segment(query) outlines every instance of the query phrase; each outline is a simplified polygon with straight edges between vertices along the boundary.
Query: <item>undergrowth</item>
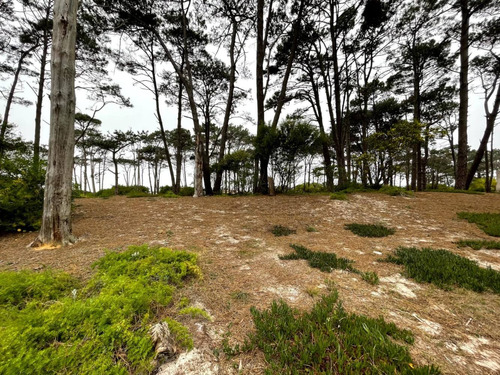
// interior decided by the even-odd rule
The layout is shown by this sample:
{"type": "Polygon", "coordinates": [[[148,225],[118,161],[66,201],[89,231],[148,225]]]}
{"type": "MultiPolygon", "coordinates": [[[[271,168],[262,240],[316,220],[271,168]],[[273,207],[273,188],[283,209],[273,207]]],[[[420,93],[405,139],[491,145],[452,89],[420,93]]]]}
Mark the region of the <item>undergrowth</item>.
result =
{"type": "Polygon", "coordinates": [[[500,241],[478,240],[461,240],[456,243],[460,247],[469,247],[475,250],[485,249],[492,250],[496,250],[500,249],[500,241]]]}
{"type": "Polygon", "coordinates": [[[278,257],[282,260],[307,260],[309,265],[313,268],[317,268],[324,272],[331,272],[335,269],[340,269],[349,271],[361,275],[362,279],[373,285],[378,284],[379,280],[377,274],[374,272],[363,272],[356,269],[351,265],[354,261],[344,258],[337,257],[335,253],[330,253],[313,251],[303,246],[292,244],[290,245],[296,252],[283,256],[278,257]]]}
{"type": "Polygon", "coordinates": [[[486,290],[490,290],[495,293],[500,294],[500,272],[494,270],[490,268],[480,268],[476,262],[452,253],[446,250],[436,250],[428,248],[421,249],[400,247],[395,251],[394,255],[390,255],[384,260],[400,265],[404,265],[404,275],[419,282],[431,283],[443,289],[449,289],[452,287],[460,287],[478,292],[482,292],[486,290]]]}
{"type": "Polygon", "coordinates": [[[458,218],[467,220],[470,223],[475,223],[482,230],[487,234],[491,236],[500,237],[500,213],[480,213],[462,212],[458,212],[458,218]]]}
{"type": "Polygon", "coordinates": [[[395,234],[395,230],[391,228],[385,227],[384,225],[366,224],[351,223],[345,225],[345,229],[349,230],[355,234],[362,237],[384,237],[395,234]]]}
{"type": "MultiPolygon", "coordinates": [[[[123,253],[109,253],[95,264],[96,272],[86,285],[80,285],[79,281],[67,274],[50,271],[40,273],[28,272],[0,272],[0,359],[0,374],[57,374],[68,373],[91,374],[143,374],[151,372],[154,349],[148,330],[154,321],[159,309],[170,304],[176,288],[181,286],[187,279],[202,276],[196,262],[196,255],[164,248],[150,248],[146,246],[132,246],[123,253]]],[[[167,323],[181,346],[192,347],[192,342],[186,328],[169,318],[167,323]]]]}
{"type": "Polygon", "coordinates": [[[270,374],[432,374],[440,374],[439,368],[432,366],[420,366],[414,365],[406,345],[413,343],[414,339],[411,331],[398,329],[394,323],[386,323],[382,317],[375,319],[346,312],[339,301],[337,292],[333,292],[316,303],[311,312],[302,313],[292,308],[282,301],[272,303],[269,309],[261,311],[253,307],[251,312],[256,329],[241,350],[259,349],[264,353],[268,366],[265,373],[270,374]]]}
{"type": "Polygon", "coordinates": [[[290,228],[285,226],[279,225],[275,225],[271,230],[271,231],[274,235],[278,237],[283,236],[288,236],[296,233],[296,230],[290,228]]]}
{"type": "Polygon", "coordinates": [[[339,200],[344,201],[348,200],[348,196],[347,193],[343,192],[335,192],[331,194],[330,197],[331,200],[339,200]]]}

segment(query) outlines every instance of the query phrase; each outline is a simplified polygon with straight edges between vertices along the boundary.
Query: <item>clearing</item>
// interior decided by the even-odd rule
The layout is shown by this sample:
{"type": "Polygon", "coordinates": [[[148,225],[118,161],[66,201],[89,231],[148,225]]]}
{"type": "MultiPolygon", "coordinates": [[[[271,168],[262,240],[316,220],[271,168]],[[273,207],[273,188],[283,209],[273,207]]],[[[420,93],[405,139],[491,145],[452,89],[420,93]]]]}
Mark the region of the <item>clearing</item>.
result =
{"type": "MultiPolygon", "coordinates": [[[[326,195],[305,196],[180,198],[176,199],[115,197],[108,199],[75,199],[74,234],[80,239],[76,244],[64,249],[36,251],[26,247],[35,238],[33,233],[13,234],[0,238],[0,269],[9,270],[56,268],[87,279],[93,273],[90,265],[104,254],[106,249],[121,250],[131,245],[149,244],[188,250],[198,254],[204,280],[196,282],[183,289],[182,293],[209,312],[214,320],[190,325],[196,350],[180,358],[177,365],[184,363],[182,373],[201,373],[229,373],[260,374],[265,367],[263,356],[255,352],[229,358],[223,354],[222,343],[226,337],[231,345],[241,341],[254,329],[249,309],[252,305],[260,309],[268,308],[273,299],[283,298],[290,306],[308,310],[332,281],[346,310],[373,317],[381,316],[401,328],[411,329],[415,336],[415,344],[410,347],[411,356],[419,364],[436,364],[446,374],[500,374],[500,296],[490,292],[478,293],[456,288],[448,292],[429,284],[418,284],[401,276],[402,266],[376,261],[393,252],[398,246],[442,248],[476,261],[482,266],[500,270],[500,251],[458,248],[455,242],[462,239],[494,240],[474,225],[457,218],[457,212],[500,212],[500,197],[494,194],[480,195],[440,193],[417,193],[413,198],[364,193],[349,196],[348,201],[332,200],[326,195]],[[304,246],[314,251],[333,252],[338,256],[354,260],[354,266],[362,272],[375,271],[381,279],[379,285],[371,285],[354,273],[338,270],[328,273],[310,267],[305,260],[294,261],[280,260],[279,256],[291,253],[290,243],[304,246]],[[381,224],[396,230],[393,236],[379,238],[360,237],[343,228],[348,223],[381,224]],[[270,231],[276,225],[286,226],[297,231],[289,236],[276,237],[270,231]]],[[[165,365],[164,373],[175,373],[171,365],[165,365]]]]}

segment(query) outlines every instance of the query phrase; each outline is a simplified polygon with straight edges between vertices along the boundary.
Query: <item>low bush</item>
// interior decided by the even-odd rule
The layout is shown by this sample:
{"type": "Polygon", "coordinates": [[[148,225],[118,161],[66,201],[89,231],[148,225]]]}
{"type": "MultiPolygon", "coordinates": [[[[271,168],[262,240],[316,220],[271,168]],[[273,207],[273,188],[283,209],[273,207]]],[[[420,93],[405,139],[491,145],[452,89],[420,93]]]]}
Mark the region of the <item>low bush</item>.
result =
{"type": "Polygon", "coordinates": [[[462,212],[458,212],[458,218],[467,220],[470,223],[475,223],[482,230],[487,234],[491,236],[500,237],[500,213],[480,213],[462,212]]]}
{"type": "Polygon", "coordinates": [[[485,249],[492,250],[496,250],[500,249],[500,241],[477,240],[476,240],[461,240],[456,243],[460,247],[469,247],[475,250],[485,249]]]}
{"type": "Polygon", "coordinates": [[[344,192],[335,192],[331,194],[330,197],[331,200],[339,200],[343,201],[348,200],[348,197],[346,193],[344,192]]]}
{"type": "Polygon", "coordinates": [[[168,193],[173,191],[172,187],[167,185],[165,186],[160,187],[159,191],[158,192],[159,195],[168,194],[168,193]]]}
{"type": "MultiPolygon", "coordinates": [[[[146,246],[134,246],[122,253],[109,253],[95,264],[96,273],[86,285],[81,286],[79,281],[65,274],[48,271],[40,273],[26,272],[8,272],[0,273],[0,349],[0,374],[46,374],[51,373],[106,374],[151,373],[155,355],[154,346],[148,331],[155,322],[155,315],[162,306],[170,305],[175,289],[191,278],[200,277],[200,270],[196,264],[196,255],[164,248],[150,248],[146,246]]],[[[179,345],[192,347],[192,341],[185,327],[171,319],[165,319],[179,345]]]]}
{"type": "Polygon", "coordinates": [[[19,156],[9,160],[2,160],[2,169],[0,172],[0,233],[5,232],[28,231],[40,229],[43,208],[44,190],[43,188],[45,176],[45,171],[34,171],[32,163],[27,156],[19,156]]]}
{"type": "Polygon", "coordinates": [[[178,195],[181,196],[193,196],[195,191],[196,190],[192,187],[182,187],[180,190],[178,195]]]}
{"type": "Polygon", "coordinates": [[[271,231],[276,237],[287,236],[291,235],[296,233],[296,230],[289,228],[285,226],[280,225],[276,225],[272,227],[271,231]]]}
{"type": "Polygon", "coordinates": [[[436,188],[429,188],[424,191],[429,192],[434,192],[451,193],[472,194],[477,194],[482,195],[483,193],[481,192],[469,190],[465,190],[455,189],[452,187],[445,185],[438,185],[438,187],[436,188]]]}
{"type": "Polygon", "coordinates": [[[290,246],[293,248],[295,252],[288,255],[278,257],[282,260],[298,260],[300,259],[307,260],[310,266],[314,268],[317,268],[324,272],[330,272],[335,269],[351,270],[352,272],[353,268],[351,265],[354,261],[344,258],[338,258],[335,253],[318,252],[312,251],[304,247],[299,245],[291,244],[290,246]]]}
{"type": "MultiPolygon", "coordinates": [[[[469,187],[469,191],[480,192],[485,192],[486,190],[486,182],[485,178],[476,178],[474,179],[473,179],[469,187]]],[[[494,179],[492,180],[491,189],[493,191],[495,191],[496,187],[496,180],[494,179]]]]}
{"type": "Polygon", "coordinates": [[[391,228],[385,227],[384,225],[364,224],[353,223],[345,225],[345,229],[349,230],[355,234],[364,237],[384,237],[395,234],[395,230],[391,228]]]}
{"type": "MultiPolygon", "coordinates": [[[[118,185],[118,195],[127,195],[137,193],[142,193],[147,194],[149,193],[149,189],[147,187],[138,185],[130,186],[126,186],[118,185]]],[[[116,191],[115,187],[112,187],[112,188],[100,190],[96,194],[97,197],[106,198],[115,195],[116,191]]]]}
{"type": "Polygon", "coordinates": [[[142,191],[137,190],[133,190],[128,193],[125,195],[129,198],[135,198],[148,197],[152,196],[150,194],[142,191]]]}
{"type": "Polygon", "coordinates": [[[426,248],[421,249],[400,247],[395,251],[394,255],[389,255],[385,260],[389,262],[404,266],[404,275],[419,282],[431,283],[443,289],[449,289],[452,287],[460,287],[478,292],[482,292],[489,289],[495,293],[500,294],[500,272],[490,269],[479,267],[476,262],[452,253],[446,250],[437,250],[426,248]]]}
{"type": "Polygon", "coordinates": [[[394,186],[385,185],[379,189],[380,193],[392,196],[403,196],[407,197],[412,196],[415,194],[411,191],[407,190],[406,189],[394,186]]]}
{"type": "Polygon", "coordinates": [[[325,185],[318,183],[309,183],[304,184],[296,185],[293,189],[288,192],[290,193],[300,194],[303,193],[323,193],[327,192],[325,185]]]}
{"type": "Polygon", "coordinates": [[[379,283],[378,275],[374,272],[363,272],[351,266],[354,261],[344,258],[338,258],[335,253],[327,253],[320,251],[313,251],[303,246],[297,245],[290,245],[291,248],[295,250],[295,252],[287,255],[283,255],[279,257],[282,260],[297,260],[301,259],[306,260],[312,268],[317,268],[323,272],[331,272],[335,269],[339,269],[349,271],[361,275],[361,278],[370,284],[375,285],[379,283]]]}
{"type": "Polygon", "coordinates": [[[180,196],[175,194],[171,191],[167,191],[166,193],[160,194],[160,197],[165,198],[179,198],[180,196]]]}
{"type": "Polygon", "coordinates": [[[339,301],[337,292],[333,292],[316,303],[311,312],[302,313],[292,308],[282,301],[272,303],[269,309],[260,311],[253,307],[251,313],[256,329],[255,333],[251,334],[243,350],[260,349],[264,354],[267,364],[266,374],[392,374],[422,374],[433,375],[440,374],[440,370],[434,366],[420,366],[414,365],[406,345],[415,342],[411,331],[398,329],[394,323],[386,323],[383,318],[374,319],[346,312],[339,301]]]}

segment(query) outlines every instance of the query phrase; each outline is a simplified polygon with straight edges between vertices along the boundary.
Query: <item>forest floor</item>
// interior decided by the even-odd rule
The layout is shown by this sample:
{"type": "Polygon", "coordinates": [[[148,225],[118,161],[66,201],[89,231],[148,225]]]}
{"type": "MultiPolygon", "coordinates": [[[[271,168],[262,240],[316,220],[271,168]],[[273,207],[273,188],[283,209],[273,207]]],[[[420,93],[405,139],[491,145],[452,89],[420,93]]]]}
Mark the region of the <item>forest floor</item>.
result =
{"type": "MultiPolygon", "coordinates": [[[[263,355],[253,352],[229,359],[222,354],[217,358],[213,353],[221,350],[223,338],[228,338],[230,344],[241,343],[254,329],[249,307],[267,308],[273,300],[281,298],[289,304],[302,310],[309,310],[327,286],[333,282],[346,311],[373,317],[381,316],[401,328],[411,329],[415,336],[415,342],[409,349],[416,364],[437,364],[445,374],[500,374],[500,295],[455,289],[446,291],[429,284],[418,284],[401,276],[402,266],[379,261],[399,246],[443,248],[476,261],[482,266],[500,270],[500,251],[458,248],[455,242],[461,239],[491,239],[473,224],[457,218],[457,211],[500,212],[500,196],[439,193],[418,193],[413,197],[394,197],[373,193],[351,195],[348,201],[331,200],[325,195],[304,196],[180,198],[176,199],[115,197],[108,199],[76,199],[73,232],[80,240],[69,248],[39,251],[26,247],[35,237],[33,233],[12,234],[0,238],[0,269],[62,269],[80,277],[87,278],[92,274],[91,264],[104,254],[106,249],[119,250],[131,245],[150,244],[197,252],[204,277],[181,290],[192,302],[205,308],[214,319],[210,322],[187,323],[194,335],[196,354],[180,358],[187,364],[180,373],[189,374],[188,366],[193,366],[193,374],[231,373],[262,374],[266,364],[263,355]],[[332,252],[355,261],[354,267],[362,271],[376,271],[380,278],[379,285],[370,285],[354,273],[336,270],[329,274],[309,267],[306,261],[281,261],[278,256],[291,253],[290,243],[303,245],[312,250],[332,252]],[[346,223],[385,224],[397,230],[395,234],[384,238],[361,238],[343,228],[346,223]],[[275,237],[270,231],[275,224],[296,229],[296,233],[286,237],[275,237]],[[308,226],[315,228],[316,232],[307,231],[308,226]]],[[[163,370],[164,374],[174,373],[167,364],[163,370]]]]}

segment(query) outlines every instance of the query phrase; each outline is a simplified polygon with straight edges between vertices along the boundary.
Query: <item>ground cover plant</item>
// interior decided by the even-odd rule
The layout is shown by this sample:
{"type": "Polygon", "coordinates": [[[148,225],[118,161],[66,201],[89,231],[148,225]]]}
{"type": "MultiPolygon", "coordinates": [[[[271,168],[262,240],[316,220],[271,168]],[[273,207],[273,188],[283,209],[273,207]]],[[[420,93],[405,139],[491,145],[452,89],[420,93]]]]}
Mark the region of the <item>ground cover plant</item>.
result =
{"type": "Polygon", "coordinates": [[[500,241],[478,240],[461,240],[456,243],[460,247],[469,247],[475,250],[485,249],[492,250],[496,250],[500,249],[500,241]]]}
{"type": "MultiPolygon", "coordinates": [[[[200,270],[196,264],[196,255],[164,248],[150,248],[146,246],[134,246],[122,253],[109,253],[95,264],[96,274],[84,285],[67,274],[49,271],[39,272],[4,272],[0,273],[0,349],[0,374],[21,374],[64,373],[77,371],[81,374],[109,374],[148,373],[152,370],[155,353],[153,343],[148,332],[161,308],[171,303],[175,290],[190,278],[201,277],[200,270]]],[[[186,328],[169,317],[166,322],[180,346],[192,347],[192,341],[186,328]]],[[[192,309],[184,312],[192,314],[192,309]]]]}
{"type": "Polygon", "coordinates": [[[378,275],[374,272],[363,272],[356,269],[352,266],[353,261],[346,258],[337,257],[335,253],[329,253],[310,250],[303,246],[292,244],[290,245],[296,252],[283,256],[278,257],[282,260],[307,260],[309,265],[313,268],[317,268],[324,272],[331,272],[335,269],[340,269],[349,271],[361,275],[362,279],[375,286],[379,282],[378,275]]]}
{"type": "Polygon", "coordinates": [[[353,223],[345,225],[345,229],[349,230],[355,234],[362,237],[384,237],[395,234],[395,230],[379,224],[375,225],[376,224],[366,224],[353,223]]]}
{"type": "Polygon", "coordinates": [[[290,228],[285,226],[280,225],[276,225],[272,227],[271,231],[276,237],[287,236],[291,235],[296,233],[296,230],[290,228]]]}
{"type": "Polygon", "coordinates": [[[480,213],[462,212],[458,212],[458,218],[467,220],[470,223],[474,223],[482,230],[487,234],[491,236],[500,237],[500,213],[480,213]]]}
{"type": "Polygon", "coordinates": [[[495,293],[500,294],[500,272],[494,270],[490,268],[480,268],[476,262],[452,253],[446,250],[436,250],[428,248],[419,249],[415,248],[400,247],[395,251],[394,255],[389,255],[385,260],[389,262],[404,266],[404,275],[419,282],[431,283],[443,289],[449,289],[452,287],[460,287],[478,292],[482,292],[486,290],[490,290],[495,293]]]}
{"type": "Polygon", "coordinates": [[[343,192],[335,192],[331,194],[330,197],[331,200],[341,200],[343,201],[348,200],[348,197],[347,193],[343,192]]]}
{"type": "Polygon", "coordinates": [[[338,293],[332,292],[316,303],[311,312],[302,313],[290,307],[283,301],[273,302],[270,308],[262,311],[252,307],[251,311],[256,330],[249,338],[244,349],[258,348],[264,353],[268,366],[265,374],[299,374],[304,373],[327,374],[440,374],[440,370],[433,366],[418,366],[413,363],[406,344],[412,344],[414,340],[411,331],[398,329],[394,323],[386,323],[383,318],[374,319],[359,315],[346,313],[338,299],[338,293]]]}

